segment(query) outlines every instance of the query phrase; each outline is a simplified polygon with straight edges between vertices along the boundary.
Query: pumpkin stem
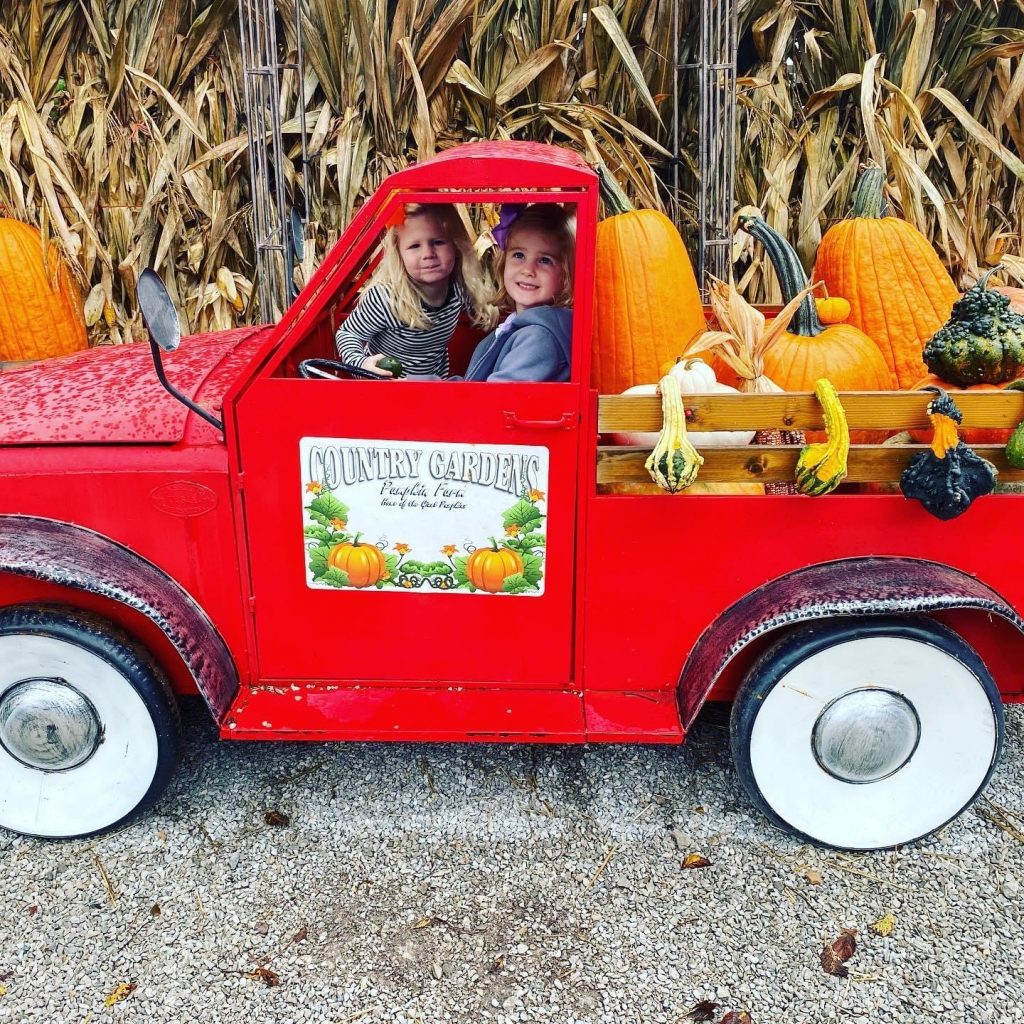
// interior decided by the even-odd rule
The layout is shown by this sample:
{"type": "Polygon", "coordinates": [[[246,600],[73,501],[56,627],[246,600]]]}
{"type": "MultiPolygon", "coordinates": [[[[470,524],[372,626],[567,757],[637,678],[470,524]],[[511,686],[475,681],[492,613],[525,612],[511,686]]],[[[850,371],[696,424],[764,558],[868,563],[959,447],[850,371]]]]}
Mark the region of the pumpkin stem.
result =
{"type": "Polygon", "coordinates": [[[608,216],[613,216],[633,211],[635,208],[624,191],[603,162],[598,162],[595,168],[598,176],[600,197],[605,206],[608,216]]]}
{"type": "MultiPolygon", "coordinates": [[[[794,249],[785,238],[769,226],[759,214],[741,213],[738,218],[739,227],[761,242],[774,268],[783,292],[784,302],[788,304],[803,290],[808,286],[807,276],[794,249]]],[[[789,328],[792,333],[805,337],[815,337],[825,330],[818,315],[812,294],[807,294],[797,309],[789,328]]]]}
{"type": "Polygon", "coordinates": [[[883,188],[885,181],[885,175],[883,169],[876,167],[869,167],[861,173],[856,186],[853,199],[853,218],[881,219],[888,216],[888,204],[884,196],[883,188]]]}
{"type": "Polygon", "coordinates": [[[361,532],[357,532],[354,536],[352,543],[353,547],[360,546],[359,541],[360,536],[361,538],[361,532]]]}
{"type": "Polygon", "coordinates": [[[489,539],[492,545],[492,548],[496,553],[499,549],[498,544],[494,537],[490,537],[489,539]]]}

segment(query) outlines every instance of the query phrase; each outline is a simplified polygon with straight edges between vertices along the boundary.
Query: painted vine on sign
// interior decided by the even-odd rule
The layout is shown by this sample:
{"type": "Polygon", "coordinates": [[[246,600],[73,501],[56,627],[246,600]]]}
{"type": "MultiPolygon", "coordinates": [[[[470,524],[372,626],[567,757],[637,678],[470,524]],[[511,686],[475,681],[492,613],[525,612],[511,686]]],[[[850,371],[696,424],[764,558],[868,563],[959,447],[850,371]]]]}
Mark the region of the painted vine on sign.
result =
{"type": "Polygon", "coordinates": [[[317,480],[305,485],[311,501],[305,506],[307,522],[303,528],[313,586],[353,589],[396,587],[410,591],[427,586],[436,590],[515,595],[540,592],[546,539],[543,530],[544,515],[539,506],[545,497],[544,492],[534,489],[524,491],[516,502],[502,513],[501,529],[480,544],[463,544],[445,544],[439,549],[440,558],[410,557],[414,548],[400,541],[390,545],[394,553],[387,553],[388,542],[383,539],[373,542],[364,539],[363,533],[349,530],[350,508],[317,480]]]}

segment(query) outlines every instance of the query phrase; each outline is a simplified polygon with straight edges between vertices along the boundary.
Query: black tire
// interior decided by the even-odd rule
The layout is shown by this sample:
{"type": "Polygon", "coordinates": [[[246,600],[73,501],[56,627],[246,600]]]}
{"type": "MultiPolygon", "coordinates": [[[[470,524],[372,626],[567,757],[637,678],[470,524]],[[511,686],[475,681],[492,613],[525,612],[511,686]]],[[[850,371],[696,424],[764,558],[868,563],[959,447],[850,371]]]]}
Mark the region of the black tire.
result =
{"type": "Polygon", "coordinates": [[[775,825],[805,840],[828,847],[860,851],[887,848],[923,838],[952,821],[982,793],[998,763],[1005,731],[1002,703],[997,686],[977,653],[955,632],[924,616],[882,616],[824,620],[792,629],[770,646],[751,667],[734,700],[730,729],[733,756],[739,779],[754,805],[775,825]],[[845,724],[835,733],[840,742],[828,745],[830,716],[837,707],[845,724]],[[874,757],[879,760],[860,778],[856,771],[874,757]]]}
{"type": "MultiPolygon", "coordinates": [[[[0,609],[0,650],[21,653],[18,665],[5,670],[0,656],[0,827],[37,838],[82,838],[116,830],[157,802],[173,775],[181,747],[180,713],[168,680],[150,654],[120,629],[95,614],[64,606],[26,605],[0,609]],[[75,708],[84,708],[92,731],[82,762],[43,768],[25,759],[20,737],[34,735],[24,727],[24,707],[34,708],[31,695],[18,706],[16,698],[41,682],[71,693],[75,708]],[[38,789],[38,809],[17,794],[38,789]]],[[[48,739],[56,728],[43,715],[27,717],[37,731],[45,725],[48,739]]]]}

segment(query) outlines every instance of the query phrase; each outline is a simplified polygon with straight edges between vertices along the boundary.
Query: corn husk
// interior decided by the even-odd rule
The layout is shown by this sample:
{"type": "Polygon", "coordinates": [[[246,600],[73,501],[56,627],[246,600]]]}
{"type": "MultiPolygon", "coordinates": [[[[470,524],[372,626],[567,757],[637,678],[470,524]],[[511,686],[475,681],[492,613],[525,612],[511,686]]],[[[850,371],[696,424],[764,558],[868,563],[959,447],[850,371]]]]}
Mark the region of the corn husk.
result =
{"type": "Polygon", "coordinates": [[[784,390],[764,374],[764,355],[786,330],[804,298],[813,291],[813,286],[808,286],[790,301],[771,322],[742,296],[732,281],[726,282],[712,278],[709,290],[710,303],[721,330],[702,333],[691,341],[683,355],[706,351],[710,351],[728,365],[739,377],[739,390],[745,393],[776,393],[784,390]]]}

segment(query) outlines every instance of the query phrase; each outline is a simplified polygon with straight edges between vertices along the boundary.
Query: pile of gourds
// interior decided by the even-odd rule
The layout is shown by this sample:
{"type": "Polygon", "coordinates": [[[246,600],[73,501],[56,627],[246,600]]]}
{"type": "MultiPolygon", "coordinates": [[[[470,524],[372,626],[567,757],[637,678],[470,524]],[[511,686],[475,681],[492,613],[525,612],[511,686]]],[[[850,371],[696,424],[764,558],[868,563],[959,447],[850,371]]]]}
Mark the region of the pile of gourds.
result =
{"type": "MultiPolygon", "coordinates": [[[[988,287],[989,271],[962,297],[928,240],[907,221],[888,215],[884,198],[884,173],[876,167],[863,171],[855,191],[852,216],[828,229],[820,243],[813,275],[825,294],[816,299],[794,248],[751,207],[739,212],[737,225],[763,245],[773,265],[787,305],[803,295],[785,329],[758,351],[760,380],[785,391],[815,391],[835,422],[835,403],[821,395],[821,381],[835,391],[939,389],[945,393],[1024,386],[1024,312],[1014,306],[1024,300],[1022,289],[988,287]]],[[[654,393],[666,362],[673,354],[702,355],[708,364],[684,358],[669,371],[683,391],[719,391],[729,387],[714,375],[737,382],[733,360],[723,363],[722,333],[708,333],[693,271],[679,234],[667,219],[653,211],[631,210],[620,193],[612,196],[606,186],[602,194],[613,215],[598,225],[593,385],[602,393],[654,393]]],[[[710,445],[746,443],[727,431],[681,441],[675,427],[676,443],[662,436],[617,436],[617,442],[667,446],[674,452],[710,445]]],[[[970,427],[943,450],[960,459],[958,444],[1006,443],[1012,431],[970,427]]],[[[667,473],[666,450],[651,462],[652,475],[673,483],[672,490],[684,490],[689,472],[667,473]]],[[[803,493],[827,493],[837,475],[826,473],[816,484],[795,484],[803,493]]],[[[805,464],[834,438],[816,434],[800,459],[805,464]]],[[[853,442],[876,443],[888,435],[861,431],[853,442]]],[[[934,432],[914,432],[915,441],[930,442],[934,432]]],[[[1024,461],[1024,427],[1015,435],[1024,461]]],[[[719,490],[740,492],[741,485],[719,485],[719,490]]],[[[673,404],[661,386],[663,402],[673,404]]]]}

